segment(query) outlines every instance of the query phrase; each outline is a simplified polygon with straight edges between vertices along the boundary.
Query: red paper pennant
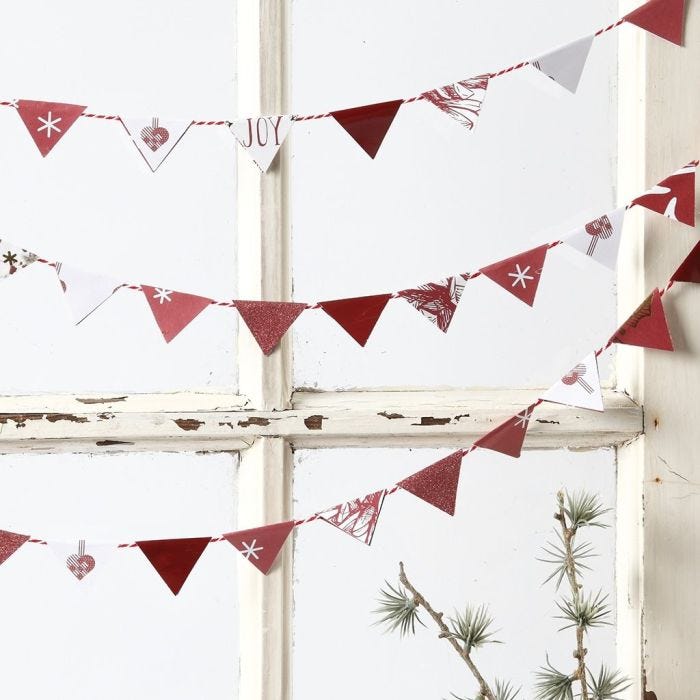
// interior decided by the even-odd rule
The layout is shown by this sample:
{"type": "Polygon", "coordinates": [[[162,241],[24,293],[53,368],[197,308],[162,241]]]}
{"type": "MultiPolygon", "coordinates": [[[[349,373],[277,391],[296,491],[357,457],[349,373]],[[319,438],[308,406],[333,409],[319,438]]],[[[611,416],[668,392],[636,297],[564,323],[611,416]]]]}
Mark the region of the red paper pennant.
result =
{"type": "Polygon", "coordinates": [[[331,115],[365,151],[371,158],[375,157],[403,101],[398,99],[386,102],[331,112],[331,115]]]}
{"type": "Polygon", "coordinates": [[[319,302],[319,306],[330,316],[350,335],[362,346],[365,345],[388,301],[392,298],[391,294],[378,295],[319,302]]]}
{"type": "Polygon", "coordinates": [[[29,536],[2,530],[0,530],[0,565],[2,564],[24,544],[29,538],[29,536]]]}
{"type": "Polygon", "coordinates": [[[21,99],[18,102],[18,113],[37,146],[41,154],[45,157],[84,111],[87,107],[78,105],[27,100],[21,99]]]}
{"type": "Polygon", "coordinates": [[[283,336],[306,307],[304,303],[280,302],[248,301],[235,300],[235,304],[240,314],[261,348],[265,355],[269,355],[277,345],[283,336]]]}
{"type": "Polygon", "coordinates": [[[261,527],[223,534],[223,537],[245,556],[245,558],[264,574],[268,573],[272,567],[277,556],[294,526],[294,520],[261,527]]]}
{"type": "Polygon", "coordinates": [[[700,241],[694,247],[690,253],[685,259],[674,273],[671,279],[678,282],[683,282],[700,283],[700,241]]]}
{"type": "Polygon", "coordinates": [[[474,443],[477,447],[493,450],[516,458],[520,457],[524,440],[535,405],[533,404],[527,408],[498,426],[474,443]]]}
{"type": "Polygon", "coordinates": [[[210,541],[209,537],[172,539],[139,541],[135,542],[173,593],[177,595],[197,562],[210,541]]]}
{"type": "Polygon", "coordinates": [[[650,191],[633,200],[632,205],[636,204],[663,215],[691,226],[695,227],[695,178],[696,164],[691,162],[654,186],[650,191]]]}
{"type": "Polygon", "coordinates": [[[612,339],[614,343],[624,344],[669,351],[674,351],[673,343],[669,331],[659,290],[655,289],[615,333],[612,339]]]}
{"type": "Polygon", "coordinates": [[[385,494],[385,490],[381,490],[374,493],[337,505],[320,515],[321,519],[325,521],[364,543],[370,546],[378,520],[385,494]]]}
{"type": "Polygon", "coordinates": [[[482,273],[518,298],[529,306],[533,305],[548,248],[546,244],[482,268],[480,272],[482,273]]]}
{"type": "Polygon", "coordinates": [[[205,308],[211,304],[211,299],[170,290],[143,285],[141,287],[166,342],[170,342],[205,308]]]}
{"type": "Polygon", "coordinates": [[[403,290],[398,293],[400,297],[405,299],[423,315],[433,322],[443,332],[447,331],[455,313],[464,288],[465,280],[451,277],[441,281],[422,285],[416,288],[403,290]]]}
{"type": "Polygon", "coordinates": [[[398,483],[400,487],[450,515],[454,515],[463,452],[460,450],[415,473],[398,483]]]}
{"type": "Polygon", "coordinates": [[[680,46],[683,41],[683,30],[685,9],[683,0],[651,0],[622,18],[624,20],[680,46]]]}

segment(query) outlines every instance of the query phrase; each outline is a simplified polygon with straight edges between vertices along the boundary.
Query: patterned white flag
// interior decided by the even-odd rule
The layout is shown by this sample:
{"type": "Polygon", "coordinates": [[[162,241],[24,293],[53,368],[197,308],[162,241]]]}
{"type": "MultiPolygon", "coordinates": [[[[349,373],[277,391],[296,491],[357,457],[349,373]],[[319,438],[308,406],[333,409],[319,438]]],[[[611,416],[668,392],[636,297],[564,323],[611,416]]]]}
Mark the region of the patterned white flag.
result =
{"type": "Polygon", "coordinates": [[[121,121],[141,154],[153,172],[155,172],[192,124],[191,120],[163,119],[157,117],[147,118],[127,118],[121,117],[121,121]]]}
{"type": "Polygon", "coordinates": [[[263,173],[267,171],[288,134],[292,124],[292,118],[286,115],[241,119],[231,123],[229,127],[232,133],[240,144],[263,173]]]}
{"type": "Polygon", "coordinates": [[[604,410],[596,354],[590,353],[555,384],[546,391],[541,398],[546,401],[600,411],[604,410]]]}
{"type": "Polygon", "coordinates": [[[0,242],[0,278],[4,278],[16,273],[20,269],[26,267],[37,260],[37,255],[31,252],[27,251],[7,240],[3,239],[0,242]]]}
{"type": "MultiPolygon", "coordinates": [[[[95,543],[87,543],[84,539],[72,542],[62,541],[48,541],[48,545],[68,574],[77,581],[82,582],[86,579],[92,581],[96,572],[102,572],[117,548],[116,544],[103,542],[95,543]]],[[[82,586],[87,585],[83,582],[82,586]]]]}
{"type": "Polygon", "coordinates": [[[609,268],[614,270],[616,266],[621,239],[623,222],[626,209],[622,207],[603,215],[589,222],[569,236],[564,239],[565,243],[609,268]]]}
{"type": "Polygon", "coordinates": [[[96,309],[112,296],[115,290],[121,286],[119,282],[111,278],[101,276],[60,263],[56,263],[56,271],[64,293],[64,297],[69,307],[76,325],[82,321],[96,309]]]}
{"type": "Polygon", "coordinates": [[[593,39],[591,35],[554,50],[530,61],[532,65],[553,80],[571,92],[576,92],[591,46],[593,39]]]}

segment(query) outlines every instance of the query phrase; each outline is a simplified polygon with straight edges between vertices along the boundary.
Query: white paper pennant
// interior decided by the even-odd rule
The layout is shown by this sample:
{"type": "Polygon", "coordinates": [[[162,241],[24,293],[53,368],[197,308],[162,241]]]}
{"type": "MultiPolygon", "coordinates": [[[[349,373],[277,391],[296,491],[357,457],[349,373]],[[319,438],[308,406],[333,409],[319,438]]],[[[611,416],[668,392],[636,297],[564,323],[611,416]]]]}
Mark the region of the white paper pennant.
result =
{"type": "Polygon", "coordinates": [[[541,398],[546,401],[599,411],[604,411],[596,354],[591,352],[579,363],[543,394],[541,398]]]}
{"type": "Polygon", "coordinates": [[[263,173],[267,171],[288,134],[292,124],[292,118],[288,115],[280,115],[278,116],[264,116],[253,118],[241,119],[231,123],[229,127],[236,139],[263,173]]]}
{"type": "Polygon", "coordinates": [[[121,117],[121,121],[141,154],[154,173],[177,144],[191,125],[192,121],[173,119],[164,119],[156,117],[148,118],[127,118],[121,117]]]}
{"type": "Polygon", "coordinates": [[[100,573],[104,570],[117,548],[116,543],[96,542],[87,542],[83,540],[71,541],[47,541],[48,546],[57,558],[59,565],[63,567],[68,575],[84,587],[95,578],[99,578],[100,573]]]}
{"type": "Polygon", "coordinates": [[[623,222],[626,209],[622,207],[603,215],[585,225],[564,239],[565,243],[609,268],[614,270],[616,266],[621,239],[623,222]]]}
{"type": "Polygon", "coordinates": [[[530,61],[532,65],[553,80],[571,92],[576,92],[594,37],[591,35],[556,49],[530,61]]]}
{"type": "Polygon", "coordinates": [[[0,278],[7,277],[15,273],[20,269],[25,267],[37,260],[37,255],[22,248],[7,240],[0,240],[0,278]]]}
{"type": "Polygon", "coordinates": [[[82,321],[108,299],[121,284],[117,280],[107,277],[100,276],[89,272],[60,263],[56,263],[56,271],[64,293],[64,298],[68,305],[76,325],[82,321]]]}

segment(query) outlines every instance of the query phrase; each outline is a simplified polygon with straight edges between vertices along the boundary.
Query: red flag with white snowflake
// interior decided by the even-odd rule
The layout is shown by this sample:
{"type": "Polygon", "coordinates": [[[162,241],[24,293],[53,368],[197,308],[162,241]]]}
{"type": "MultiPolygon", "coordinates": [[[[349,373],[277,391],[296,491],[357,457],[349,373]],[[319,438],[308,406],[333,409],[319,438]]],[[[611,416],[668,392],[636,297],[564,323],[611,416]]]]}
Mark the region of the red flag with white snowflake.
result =
{"type": "Polygon", "coordinates": [[[483,268],[479,271],[531,307],[534,302],[549,245],[545,244],[483,268]]]}
{"type": "Polygon", "coordinates": [[[659,290],[655,289],[613,335],[612,342],[668,351],[674,350],[659,290]]]}
{"type": "Polygon", "coordinates": [[[622,18],[628,22],[680,46],[683,41],[683,30],[685,10],[684,0],[651,0],[622,18]]]}
{"type": "Polygon", "coordinates": [[[450,515],[454,515],[456,503],[456,499],[463,454],[462,449],[413,474],[402,481],[398,482],[398,486],[450,515]]]}
{"type": "Polygon", "coordinates": [[[17,103],[17,110],[19,115],[33,139],[41,154],[45,157],[85,110],[86,106],[19,99],[17,103]]]}
{"type": "Polygon", "coordinates": [[[262,350],[267,356],[273,351],[283,336],[306,307],[304,303],[281,302],[249,301],[235,300],[235,306],[262,350]]]}
{"type": "Polygon", "coordinates": [[[352,337],[362,346],[365,345],[388,301],[392,298],[391,294],[376,295],[319,302],[319,306],[330,316],[352,337]]]}
{"type": "Polygon", "coordinates": [[[466,281],[464,277],[450,277],[437,282],[420,285],[416,288],[403,290],[398,293],[400,297],[405,299],[424,316],[437,326],[443,333],[447,331],[451,322],[462,294],[466,281]]]}
{"type": "Polygon", "coordinates": [[[475,446],[499,452],[516,458],[520,457],[524,440],[535,405],[535,403],[501,424],[475,442],[475,446]]]}
{"type": "Polygon", "coordinates": [[[320,518],[365,544],[370,546],[379,517],[385,494],[385,490],[381,490],[374,493],[339,504],[321,514],[320,518]]]}
{"type": "Polygon", "coordinates": [[[173,593],[177,595],[197,562],[210,541],[209,537],[172,539],[138,541],[136,543],[146,557],[173,593]]]}
{"type": "Polygon", "coordinates": [[[170,290],[142,285],[141,288],[166,342],[170,342],[201,312],[212,303],[212,299],[170,290]]]}
{"type": "Polygon", "coordinates": [[[403,101],[399,100],[384,102],[331,112],[331,115],[362,148],[371,158],[375,157],[403,101]]]}
{"type": "Polygon", "coordinates": [[[8,277],[31,264],[38,259],[37,255],[20,247],[3,238],[0,242],[0,278],[8,277]]]}
{"type": "Polygon", "coordinates": [[[479,117],[488,86],[490,75],[485,74],[422,93],[421,97],[429,102],[469,130],[473,130],[479,117]]]}
{"type": "Polygon", "coordinates": [[[657,184],[644,194],[633,200],[632,205],[640,205],[650,210],[691,226],[695,227],[695,173],[698,162],[691,162],[657,184]]]}
{"type": "Polygon", "coordinates": [[[674,273],[671,279],[678,282],[683,282],[700,283],[700,241],[694,247],[690,253],[685,259],[674,273]]]}
{"type": "Polygon", "coordinates": [[[252,564],[264,574],[268,573],[272,567],[281,549],[294,527],[294,520],[225,534],[222,536],[231,544],[252,564]]]}
{"type": "Polygon", "coordinates": [[[26,542],[29,540],[29,536],[8,531],[0,530],[0,566],[26,542]]]}

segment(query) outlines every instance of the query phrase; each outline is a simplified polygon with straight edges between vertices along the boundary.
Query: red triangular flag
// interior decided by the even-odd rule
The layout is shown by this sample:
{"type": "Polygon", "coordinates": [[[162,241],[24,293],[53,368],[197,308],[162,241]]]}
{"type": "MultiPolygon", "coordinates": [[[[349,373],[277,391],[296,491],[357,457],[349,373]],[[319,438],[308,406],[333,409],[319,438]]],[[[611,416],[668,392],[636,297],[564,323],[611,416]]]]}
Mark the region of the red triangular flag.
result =
{"type": "Polygon", "coordinates": [[[633,200],[632,205],[639,205],[673,219],[694,227],[695,223],[695,171],[697,166],[697,162],[691,162],[654,186],[648,192],[633,200]]]}
{"type": "Polygon", "coordinates": [[[700,283],[700,241],[694,247],[690,253],[685,259],[674,273],[671,279],[678,282],[683,282],[700,283]]]}
{"type": "Polygon", "coordinates": [[[533,404],[521,412],[506,421],[475,442],[475,446],[492,450],[517,458],[520,457],[523,443],[535,405],[533,404]]]}
{"type": "Polygon", "coordinates": [[[225,534],[222,536],[244,555],[246,559],[259,569],[263,574],[267,574],[271,569],[278,554],[294,526],[294,520],[225,534]]]}
{"type": "Polygon", "coordinates": [[[376,528],[386,491],[382,490],[339,504],[321,514],[320,518],[365,544],[370,545],[376,528]]]}
{"type": "Polygon", "coordinates": [[[460,277],[449,277],[438,282],[426,283],[415,288],[399,291],[398,295],[406,300],[423,315],[431,321],[443,332],[447,332],[460,300],[467,278],[460,275],[460,277]]]}
{"type": "Polygon", "coordinates": [[[385,136],[395,117],[403,101],[395,100],[386,102],[331,112],[333,117],[365,151],[371,158],[375,157],[383,141],[385,136]]]}
{"type": "Polygon", "coordinates": [[[17,102],[19,115],[36,144],[41,154],[45,157],[84,111],[87,107],[78,105],[27,100],[21,99],[17,102]]]}
{"type": "Polygon", "coordinates": [[[319,306],[330,316],[350,335],[362,346],[365,345],[388,301],[392,298],[392,294],[382,294],[380,295],[368,296],[319,302],[319,306]]]}
{"type": "Polygon", "coordinates": [[[485,267],[479,271],[511,293],[529,306],[533,305],[546,255],[549,246],[546,244],[485,267]]]}
{"type": "Polygon", "coordinates": [[[174,338],[205,308],[212,303],[211,299],[170,290],[142,285],[141,287],[165,340],[169,343],[174,338]]]}
{"type": "Polygon", "coordinates": [[[277,345],[285,333],[306,307],[304,303],[282,302],[248,301],[236,300],[235,304],[240,314],[261,348],[265,355],[269,355],[277,345]]]}
{"type": "Polygon", "coordinates": [[[398,483],[400,487],[450,515],[454,515],[463,451],[460,450],[415,473],[398,483]]]}
{"type": "Polygon", "coordinates": [[[684,0],[651,0],[623,17],[624,20],[678,45],[682,45],[685,8],[684,7],[684,0]]]}
{"type": "Polygon", "coordinates": [[[210,541],[209,537],[172,539],[139,541],[135,542],[170,589],[177,596],[197,561],[210,541]]]}
{"type": "Polygon", "coordinates": [[[29,536],[2,530],[0,530],[0,564],[2,564],[28,540],[29,540],[29,536]]]}
{"type": "Polygon", "coordinates": [[[655,289],[615,333],[612,338],[613,343],[624,344],[669,351],[673,351],[673,344],[669,331],[659,290],[655,289]]]}

